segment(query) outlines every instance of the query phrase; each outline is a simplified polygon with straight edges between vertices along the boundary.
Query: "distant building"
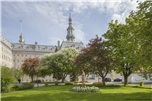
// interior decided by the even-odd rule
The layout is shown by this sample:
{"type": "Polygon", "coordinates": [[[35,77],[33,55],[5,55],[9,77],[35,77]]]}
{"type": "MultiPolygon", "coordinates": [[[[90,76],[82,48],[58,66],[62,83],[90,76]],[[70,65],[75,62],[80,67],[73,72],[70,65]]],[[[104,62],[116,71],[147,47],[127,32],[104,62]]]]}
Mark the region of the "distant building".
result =
{"type": "Polygon", "coordinates": [[[72,19],[70,14],[69,19],[69,25],[67,29],[67,36],[66,37],[67,41],[63,41],[60,46],[60,42],[58,40],[58,45],[59,49],[67,48],[71,47],[76,48],[79,52],[83,47],[84,49],[84,44],[81,42],[75,42],[74,27],[73,29],[72,23],[72,19]]]}
{"type": "Polygon", "coordinates": [[[41,45],[39,45],[36,41],[35,44],[26,44],[22,33],[20,34],[19,39],[19,43],[12,43],[8,41],[2,36],[0,36],[0,66],[3,65],[7,65],[5,66],[16,68],[20,68],[26,58],[32,58],[36,57],[40,58],[45,54],[51,53],[55,52],[56,48],[59,50],[64,48],[73,47],[80,51],[84,46],[82,42],[75,42],[74,29],[72,25],[72,19],[70,14],[69,19],[69,25],[67,29],[67,35],[66,37],[67,41],[63,41],[60,45],[60,41],[58,41],[58,46],[41,45]]]}

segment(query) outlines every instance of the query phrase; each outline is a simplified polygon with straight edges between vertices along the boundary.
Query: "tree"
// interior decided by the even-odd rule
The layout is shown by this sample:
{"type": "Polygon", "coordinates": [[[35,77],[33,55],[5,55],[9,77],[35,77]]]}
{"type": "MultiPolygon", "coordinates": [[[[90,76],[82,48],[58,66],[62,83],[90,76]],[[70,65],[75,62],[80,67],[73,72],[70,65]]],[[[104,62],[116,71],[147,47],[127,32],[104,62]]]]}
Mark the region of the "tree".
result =
{"type": "Polygon", "coordinates": [[[144,69],[148,69],[152,68],[152,62],[151,64],[152,58],[151,59],[152,53],[152,13],[151,15],[152,9],[152,2],[148,1],[144,1],[146,2],[140,3],[139,2],[138,11],[132,11],[129,16],[130,17],[126,18],[126,23],[124,24],[119,24],[117,20],[113,22],[113,21],[110,22],[108,31],[103,35],[105,37],[106,41],[106,45],[109,50],[111,50],[111,54],[115,59],[115,70],[118,72],[123,74],[124,78],[124,85],[127,85],[128,83],[128,78],[131,73],[142,70],[144,67],[144,69]]]}
{"type": "Polygon", "coordinates": [[[103,35],[107,40],[105,43],[105,44],[110,51],[111,49],[111,56],[115,59],[114,63],[115,71],[119,73],[122,73],[124,77],[124,85],[127,85],[128,81],[127,81],[130,74],[139,69],[138,64],[138,60],[139,52],[137,48],[139,47],[133,42],[136,41],[132,37],[133,34],[129,32],[128,27],[127,25],[122,24],[118,24],[118,22],[117,21],[109,23],[109,28],[107,32],[103,35]]]}
{"type": "Polygon", "coordinates": [[[41,63],[42,63],[42,67],[47,70],[51,72],[48,74],[53,74],[53,78],[55,78],[58,82],[58,80],[62,80],[63,83],[68,74],[71,74],[74,68],[74,67],[73,63],[75,59],[78,54],[77,50],[73,48],[66,48],[61,50],[60,50],[55,53],[52,53],[47,55],[42,58],[41,63]]]}
{"type": "Polygon", "coordinates": [[[11,71],[11,73],[16,80],[17,80],[23,76],[23,72],[21,68],[20,69],[16,68],[11,68],[12,73],[11,71]]]}
{"type": "Polygon", "coordinates": [[[31,78],[32,83],[35,75],[36,76],[38,72],[38,69],[40,65],[40,61],[39,58],[27,58],[26,60],[25,58],[24,64],[23,62],[21,69],[22,67],[23,73],[24,73],[30,76],[31,78]]]}
{"type": "Polygon", "coordinates": [[[1,66],[1,92],[8,92],[10,89],[12,84],[14,83],[15,79],[12,74],[12,72],[10,68],[6,66],[1,66]]]}
{"type": "Polygon", "coordinates": [[[151,59],[152,55],[152,2],[148,0],[144,1],[143,3],[139,3],[137,9],[139,10],[135,11],[132,11],[129,16],[126,20],[126,25],[130,26],[129,27],[130,32],[134,33],[133,34],[133,38],[136,39],[136,43],[133,44],[137,44],[139,46],[140,54],[140,59],[139,57],[140,63],[139,61],[140,66],[144,68],[144,70],[148,70],[152,68],[152,57],[151,59]]]}
{"type": "Polygon", "coordinates": [[[109,56],[107,48],[105,47],[103,43],[102,38],[99,38],[97,35],[96,38],[91,40],[90,41],[88,44],[88,46],[84,49],[83,49],[77,58],[76,63],[83,68],[80,68],[85,71],[96,73],[98,75],[102,78],[103,85],[105,85],[105,80],[104,80],[106,76],[112,69],[112,58],[109,56]],[[83,66],[87,66],[88,67],[83,67],[83,66]]]}
{"type": "Polygon", "coordinates": [[[75,76],[74,71],[75,73],[76,67],[74,64],[74,62],[76,58],[78,55],[78,51],[74,48],[64,48],[66,49],[61,49],[63,50],[59,51],[60,52],[59,55],[60,53],[64,54],[62,61],[62,65],[63,63],[62,68],[62,73],[63,71],[62,76],[62,81],[63,83],[65,79],[68,74],[72,75],[70,76],[75,76]]]}

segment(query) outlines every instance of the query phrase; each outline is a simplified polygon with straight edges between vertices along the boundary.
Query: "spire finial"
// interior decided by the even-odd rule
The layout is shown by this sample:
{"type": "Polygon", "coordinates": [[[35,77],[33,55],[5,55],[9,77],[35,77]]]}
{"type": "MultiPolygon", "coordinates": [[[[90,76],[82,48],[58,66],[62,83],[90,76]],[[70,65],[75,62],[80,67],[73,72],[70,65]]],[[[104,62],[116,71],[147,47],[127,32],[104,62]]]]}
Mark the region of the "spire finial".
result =
{"type": "Polygon", "coordinates": [[[21,27],[20,31],[21,29],[21,35],[19,37],[19,43],[24,44],[25,42],[25,41],[22,34],[22,20],[19,20],[20,24],[20,29],[21,27]]]}
{"type": "Polygon", "coordinates": [[[69,10],[69,23],[72,23],[71,20],[72,22],[71,13],[73,11],[69,10]]]}
{"type": "Polygon", "coordinates": [[[71,12],[69,12],[69,18],[71,18],[71,12]]]}
{"type": "Polygon", "coordinates": [[[22,35],[22,20],[19,20],[20,24],[20,29],[22,35]]]}

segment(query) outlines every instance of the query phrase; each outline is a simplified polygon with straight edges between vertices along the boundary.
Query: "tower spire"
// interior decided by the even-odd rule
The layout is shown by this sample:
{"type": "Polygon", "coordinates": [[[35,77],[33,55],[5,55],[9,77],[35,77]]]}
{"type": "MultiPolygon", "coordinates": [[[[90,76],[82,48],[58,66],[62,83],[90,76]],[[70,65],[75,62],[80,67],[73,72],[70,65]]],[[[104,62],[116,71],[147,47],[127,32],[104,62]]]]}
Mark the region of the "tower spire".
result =
{"type": "Polygon", "coordinates": [[[22,32],[22,20],[18,21],[20,22],[20,29],[21,33],[19,37],[19,42],[20,44],[24,44],[25,42],[22,32]]]}
{"type": "Polygon", "coordinates": [[[75,38],[73,31],[74,33],[74,27],[73,29],[72,22],[71,13],[69,13],[69,25],[67,29],[67,36],[66,37],[67,41],[73,42],[75,38]]]}
{"type": "Polygon", "coordinates": [[[20,29],[22,35],[22,20],[20,20],[20,29]]]}

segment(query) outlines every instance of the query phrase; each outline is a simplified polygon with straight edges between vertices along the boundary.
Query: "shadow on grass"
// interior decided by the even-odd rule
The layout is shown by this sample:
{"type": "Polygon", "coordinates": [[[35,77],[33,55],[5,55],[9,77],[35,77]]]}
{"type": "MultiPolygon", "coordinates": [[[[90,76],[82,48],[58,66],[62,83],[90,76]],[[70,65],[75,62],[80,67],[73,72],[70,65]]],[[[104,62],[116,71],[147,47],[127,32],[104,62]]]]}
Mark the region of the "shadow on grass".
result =
{"type": "MultiPolygon", "coordinates": [[[[36,88],[32,90],[18,91],[10,93],[10,95],[8,92],[8,95],[2,96],[2,101],[150,101],[152,100],[151,95],[151,94],[150,90],[146,89],[146,92],[118,92],[111,92],[113,91],[111,87],[108,93],[107,91],[106,94],[103,89],[103,92],[101,87],[101,93],[83,93],[69,92],[68,90],[73,87],[71,86],[50,86],[48,87],[44,87],[36,88]]],[[[107,90],[110,88],[108,87],[104,87],[104,89],[108,88],[107,90]]],[[[118,86],[118,90],[122,89],[121,88],[119,88],[118,86]]],[[[113,89],[117,88],[117,87],[113,88],[113,89]]],[[[130,88],[129,86],[128,90],[130,88]]],[[[144,89],[143,91],[145,91],[144,89]]]]}

